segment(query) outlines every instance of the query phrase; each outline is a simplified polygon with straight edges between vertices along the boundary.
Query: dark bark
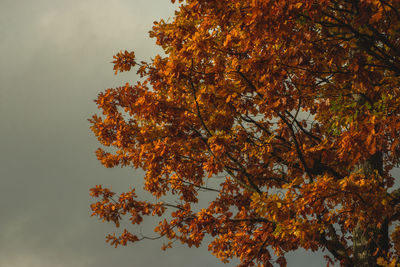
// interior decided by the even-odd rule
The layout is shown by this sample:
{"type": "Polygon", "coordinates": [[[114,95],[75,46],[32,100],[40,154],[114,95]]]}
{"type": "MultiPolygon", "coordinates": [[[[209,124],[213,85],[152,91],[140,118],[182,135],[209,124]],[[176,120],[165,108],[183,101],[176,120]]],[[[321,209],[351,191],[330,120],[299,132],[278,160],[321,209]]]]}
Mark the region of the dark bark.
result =
{"type": "MultiPolygon", "coordinates": [[[[379,228],[377,222],[372,223],[367,227],[364,226],[359,222],[353,230],[353,265],[357,267],[363,267],[378,266],[377,261],[378,257],[385,257],[385,252],[387,252],[389,247],[388,224],[388,218],[382,218],[380,222],[381,226],[379,228]]],[[[381,175],[383,171],[382,153],[378,152],[364,162],[357,165],[354,171],[361,171],[367,178],[376,170],[381,175]]]]}

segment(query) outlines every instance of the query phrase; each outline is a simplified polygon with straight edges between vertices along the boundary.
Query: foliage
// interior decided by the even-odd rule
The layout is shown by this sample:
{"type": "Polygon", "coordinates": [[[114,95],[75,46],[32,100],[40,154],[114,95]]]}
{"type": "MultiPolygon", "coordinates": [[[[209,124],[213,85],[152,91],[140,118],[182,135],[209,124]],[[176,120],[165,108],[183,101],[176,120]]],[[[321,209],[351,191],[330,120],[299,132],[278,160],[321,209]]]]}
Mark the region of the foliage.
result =
{"type": "MultiPolygon", "coordinates": [[[[400,162],[400,0],[324,0],[316,1],[294,0],[281,1],[263,0],[188,0],[181,3],[171,22],[156,22],[150,34],[163,49],[166,55],[158,55],[149,62],[137,61],[133,52],[121,52],[114,56],[114,69],[116,73],[136,68],[143,81],[104,91],[95,101],[104,115],[94,115],[91,120],[93,131],[102,145],[114,148],[116,152],[97,150],[97,157],[105,167],[132,166],[145,170],[145,189],[160,200],[155,203],[136,200],[134,189],[117,197],[108,189],[98,186],[91,189],[91,195],[100,199],[92,205],[93,215],[117,225],[123,217],[128,217],[133,224],[141,224],[143,216],[164,216],[155,230],[160,236],[198,247],[206,234],[214,238],[208,249],[225,263],[232,257],[239,258],[243,266],[259,264],[267,267],[275,263],[285,266],[285,253],[300,248],[314,251],[321,249],[329,251],[328,263],[337,260],[344,266],[397,265],[400,246],[400,226],[389,228],[399,222],[400,216],[400,190],[396,189],[392,171],[400,162]],[[201,209],[196,208],[200,191],[210,191],[216,195],[209,204],[201,209]],[[169,192],[178,198],[178,204],[165,203],[162,198],[169,192]],[[223,180],[213,188],[207,187],[207,182],[222,176],[223,180]]],[[[144,239],[124,230],[121,236],[110,235],[107,240],[116,246],[144,239]]]]}

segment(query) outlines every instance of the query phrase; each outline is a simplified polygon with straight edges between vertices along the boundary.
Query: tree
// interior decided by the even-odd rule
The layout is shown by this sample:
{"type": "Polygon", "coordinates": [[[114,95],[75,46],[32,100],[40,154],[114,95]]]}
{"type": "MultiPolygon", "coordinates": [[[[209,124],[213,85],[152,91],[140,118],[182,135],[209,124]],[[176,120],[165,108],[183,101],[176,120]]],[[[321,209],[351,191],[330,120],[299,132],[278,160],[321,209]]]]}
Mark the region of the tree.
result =
{"type": "MultiPolygon", "coordinates": [[[[156,22],[150,34],[163,49],[166,55],[158,55],[149,62],[137,61],[133,52],[121,52],[114,56],[114,69],[117,74],[137,66],[141,81],[105,91],[98,96],[96,102],[103,115],[94,115],[91,120],[93,131],[102,145],[112,147],[114,152],[97,149],[97,157],[105,167],[132,166],[145,170],[145,189],[160,200],[154,203],[137,200],[134,189],[118,195],[99,185],[91,189],[91,195],[100,199],[91,206],[94,215],[118,225],[122,217],[128,217],[133,224],[140,224],[144,215],[165,216],[154,230],[172,242],[178,240],[190,246],[199,246],[206,234],[214,238],[208,249],[225,263],[232,257],[239,258],[243,266],[259,264],[267,267],[275,263],[285,266],[285,253],[300,248],[314,251],[321,249],[329,252],[328,262],[338,261],[343,266],[394,266],[400,262],[400,190],[396,186],[395,169],[400,162],[400,0],[324,0],[316,1],[294,0],[282,1],[262,0],[188,0],[182,1],[171,22],[156,22]],[[202,191],[210,191],[215,195],[207,207],[195,208],[202,191]],[[162,202],[166,194],[177,196],[178,204],[162,202]],[[207,181],[216,181],[213,187],[208,186],[207,181]]],[[[143,239],[125,229],[120,236],[109,235],[107,240],[116,246],[143,239]]]]}

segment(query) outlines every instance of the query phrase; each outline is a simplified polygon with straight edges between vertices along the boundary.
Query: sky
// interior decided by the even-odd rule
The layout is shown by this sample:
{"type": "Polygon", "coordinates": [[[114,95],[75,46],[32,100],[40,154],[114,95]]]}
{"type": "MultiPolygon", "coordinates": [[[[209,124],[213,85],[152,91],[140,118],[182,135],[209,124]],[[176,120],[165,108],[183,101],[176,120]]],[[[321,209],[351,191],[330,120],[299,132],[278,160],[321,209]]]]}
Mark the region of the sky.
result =
{"type": "MultiPolygon", "coordinates": [[[[116,249],[105,242],[105,236],[115,230],[111,224],[102,223],[90,215],[90,202],[89,189],[98,184],[111,187],[117,192],[122,192],[132,186],[138,189],[139,197],[149,198],[140,188],[142,184],[143,171],[126,168],[105,169],[97,160],[94,153],[99,144],[89,128],[88,118],[97,111],[93,101],[102,90],[137,80],[135,73],[124,73],[115,77],[111,64],[112,56],[121,50],[133,50],[138,58],[147,60],[161,51],[147,35],[154,21],[172,16],[175,6],[167,0],[45,0],[0,0],[0,152],[0,267],[48,267],[163,266],[233,266],[237,261],[224,265],[207,251],[207,245],[199,248],[188,248],[179,244],[165,252],[161,250],[162,241],[144,241],[116,249]]],[[[308,253],[301,251],[290,254],[288,266],[326,266],[321,253],[308,253]]],[[[151,226],[157,222],[152,218],[148,218],[139,230],[151,235],[151,226]]]]}

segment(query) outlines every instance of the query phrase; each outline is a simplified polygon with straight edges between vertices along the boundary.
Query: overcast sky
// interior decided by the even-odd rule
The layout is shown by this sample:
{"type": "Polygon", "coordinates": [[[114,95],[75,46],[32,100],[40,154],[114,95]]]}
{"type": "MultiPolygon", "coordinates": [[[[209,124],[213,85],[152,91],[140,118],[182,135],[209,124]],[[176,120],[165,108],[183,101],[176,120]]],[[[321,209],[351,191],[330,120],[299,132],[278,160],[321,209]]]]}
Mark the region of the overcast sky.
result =
{"type": "MultiPolygon", "coordinates": [[[[225,266],[207,251],[207,246],[196,249],[178,246],[165,252],[160,249],[162,241],[141,242],[130,246],[116,249],[105,243],[105,235],[114,231],[111,224],[102,223],[90,215],[89,205],[93,201],[89,196],[89,189],[97,184],[112,186],[115,191],[122,192],[132,186],[141,188],[142,172],[129,169],[107,169],[101,166],[94,154],[98,144],[96,138],[91,134],[87,120],[97,110],[93,100],[101,90],[134,81],[137,77],[132,73],[115,76],[112,70],[112,56],[120,50],[134,50],[138,58],[147,59],[161,51],[148,36],[153,21],[173,16],[174,6],[167,0],[10,0],[0,0],[0,181],[0,267],[25,267],[147,266],[225,266]]],[[[324,266],[323,254],[307,254],[302,252],[291,255],[289,266],[324,266]]],[[[146,226],[156,222],[151,218],[146,220],[146,226]]],[[[142,231],[148,231],[150,227],[142,227],[142,231]]],[[[140,191],[140,196],[147,197],[140,191]]]]}

